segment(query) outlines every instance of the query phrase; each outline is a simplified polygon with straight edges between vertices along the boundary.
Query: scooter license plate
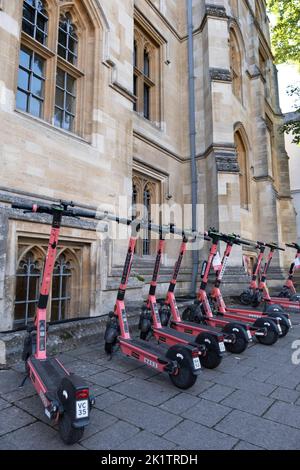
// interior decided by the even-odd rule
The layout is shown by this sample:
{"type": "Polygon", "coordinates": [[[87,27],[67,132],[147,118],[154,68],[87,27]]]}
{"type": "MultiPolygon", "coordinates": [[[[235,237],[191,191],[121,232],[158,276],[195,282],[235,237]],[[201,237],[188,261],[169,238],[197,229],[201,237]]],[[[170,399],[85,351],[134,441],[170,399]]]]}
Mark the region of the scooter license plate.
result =
{"type": "Polygon", "coordinates": [[[252,340],[252,336],[250,330],[247,330],[248,339],[251,340],[252,340]]]}
{"type": "Polygon", "coordinates": [[[200,361],[198,357],[194,358],[193,357],[193,362],[195,370],[201,369],[201,365],[200,361]]]}
{"type": "Polygon", "coordinates": [[[81,400],[76,402],[76,419],[80,419],[87,418],[89,415],[89,407],[88,400],[81,400]]]}
{"type": "Polygon", "coordinates": [[[224,343],[225,342],[219,342],[220,353],[221,352],[225,352],[226,350],[224,343]]]}

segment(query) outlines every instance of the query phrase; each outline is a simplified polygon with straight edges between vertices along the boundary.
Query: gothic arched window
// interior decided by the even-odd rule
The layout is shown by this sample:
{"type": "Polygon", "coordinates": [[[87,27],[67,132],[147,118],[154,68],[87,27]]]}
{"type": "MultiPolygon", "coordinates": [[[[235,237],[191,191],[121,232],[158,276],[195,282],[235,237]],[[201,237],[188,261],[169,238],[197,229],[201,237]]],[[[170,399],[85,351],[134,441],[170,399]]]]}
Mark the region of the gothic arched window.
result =
{"type": "MultiPolygon", "coordinates": [[[[86,316],[88,313],[90,298],[90,266],[89,262],[90,256],[88,246],[78,246],[74,247],[58,246],[47,307],[47,321],[58,321],[81,316],[86,316]]],[[[38,302],[39,292],[47,248],[47,243],[33,244],[31,239],[21,237],[18,244],[19,257],[17,266],[15,300],[14,322],[16,326],[21,325],[26,325],[34,318],[38,302]]]]}
{"type": "Polygon", "coordinates": [[[160,44],[136,24],[135,23],[134,38],[134,72],[133,76],[134,90],[134,94],[136,98],[134,105],[134,110],[148,120],[155,121],[159,121],[160,117],[160,92],[159,88],[160,76],[160,44]]]}
{"type": "MultiPolygon", "coordinates": [[[[153,217],[152,210],[152,206],[155,204],[160,204],[159,196],[160,188],[160,182],[150,177],[135,172],[133,179],[132,208],[133,215],[141,217],[151,223],[153,217]]],[[[141,237],[137,243],[136,251],[138,255],[143,256],[151,255],[154,248],[154,243],[152,243],[151,231],[145,229],[141,231],[141,237]]]]}
{"type": "Polygon", "coordinates": [[[235,141],[236,149],[240,171],[240,197],[241,207],[245,209],[249,209],[250,199],[250,179],[249,170],[248,151],[241,134],[238,130],[235,134],[235,141]]]}
{"type": "Polygon", "coordinates": [[[232,79],[232,87],[234,95],[242,102],[242,58],[240,49],[238,41],[235,32],[231,29],[230,36],[230,60],[232,79]]]}

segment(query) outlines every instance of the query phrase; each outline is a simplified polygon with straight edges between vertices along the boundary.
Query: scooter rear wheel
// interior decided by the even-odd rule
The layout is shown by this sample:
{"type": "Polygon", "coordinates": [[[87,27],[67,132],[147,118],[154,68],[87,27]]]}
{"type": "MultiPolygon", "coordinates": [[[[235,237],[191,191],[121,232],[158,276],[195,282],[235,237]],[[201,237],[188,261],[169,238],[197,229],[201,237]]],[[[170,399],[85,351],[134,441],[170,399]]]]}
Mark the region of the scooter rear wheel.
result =
{"type": "Polygon", "coordinates": [[[290,301],[295,302],[300,302],[300,295],[298,294],[294,294],[290,297],[290,301]]]}
{"type": "Polygon", "coordinates": [[[184,365],[179,365],[176,375],[172,374],[169,374],[170,379],[173,384],[174,385],[178,388],[181,389],[186,390],[192,387],[195,383],[197,379],[197,376],[193,374],[192,370],[188,367],[184,365]]]}
{"type": "Polygon", "coordinates": [[[84,432],[84,427],[79,428],[75,428],[72,426],[72,422],[70,416],[66,413],[65,413],[60,417],[59,422],[59,433],[61,438],[65,444],[70,445],[74,444],[80,441],[80,440],[83,436],[84,432]]]}
{"type": "Polygon", "coordinates": [[[279,337],[279,335],[277,331],[276,330],[277,328],[275,323],[271,320],[266,320],[263,326],[267,329],[267,335],[263,337],[264,336],[258,336],[257,339],[259,343],[264,345],[271,346],[276,343],[279,337]]]}
{"type": "Polygon", "coordinates": [[[282,332],[280,336],[281,338],[285,337],[288,333],[290,328],[287,318],[283,315],[275,312],[269,312],[268,315],[270,318],[274,318],[276,320],[278,317],[280,320],[280,324],[281,330],[282,332]]]}
{"type": "Polygon", "coordinates": [[[222,356],[221,356],[218,342],[212,334],[203,332],[196,337],[195,342],[198,344],[204,345],[206,348],[206,354],[201,356],[200,359],[201,365],[205,368],[210,369],[214,369],[219,366],[222,360],[222,356]]]}
{"type": "Polygon", "coordinates": [[[229,323],[223,328],[223,332],[225,333],[232,334],[235,336],[235,342],[233,343],[225,343],[226,350],[231,353],[235,354],[239,354],[243,353],[246,349],[248,345],[247,334],[245,330],[241,325],[234,323],[229,323]]]}

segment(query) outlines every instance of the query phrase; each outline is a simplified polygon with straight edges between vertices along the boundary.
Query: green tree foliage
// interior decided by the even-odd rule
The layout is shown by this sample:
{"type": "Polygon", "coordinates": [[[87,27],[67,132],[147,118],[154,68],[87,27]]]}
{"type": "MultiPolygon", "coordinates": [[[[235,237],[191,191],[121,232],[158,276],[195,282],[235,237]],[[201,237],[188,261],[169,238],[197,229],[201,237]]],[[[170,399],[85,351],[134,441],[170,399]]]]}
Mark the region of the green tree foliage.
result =
{"type": "Polygon", "coordinates": [[[291,86],[288,90],[288,94],[291,96],[295,96],[296,98],[295,111],[295,119],[290,122],[286,123],[283,127],[283,132],[285,132],[292,135],[293,136],[293,140],[292,142],[297,144],[300,145],[300,87],[295,86],[291,86]]]}
{"type": "MultiPolygon", "coordinates": [[[[268,0],[268,5],[270,12],[274,14],[276,18],[276,23],[272,30],[272,42],[275,54],[276,63],[294,63],[300,67],[300,0],[268,0]]],[[[288,94],[296,98],[295,110],[296,116],[295,120],[284,125],[283,128],[283,132],[293,135],[293,142],[299,144],[300,144],[300,86],[291,86],[288,90],[288,94]]]]}
{"type": "Polygon", "coordinates": [[[271,12],[276,16],[277,21],[272,31],[272,41],[275,53],[277,63],[281,63],[292,62],[300,65],[300,0],[269,0],[268,5],[271,12]]]}

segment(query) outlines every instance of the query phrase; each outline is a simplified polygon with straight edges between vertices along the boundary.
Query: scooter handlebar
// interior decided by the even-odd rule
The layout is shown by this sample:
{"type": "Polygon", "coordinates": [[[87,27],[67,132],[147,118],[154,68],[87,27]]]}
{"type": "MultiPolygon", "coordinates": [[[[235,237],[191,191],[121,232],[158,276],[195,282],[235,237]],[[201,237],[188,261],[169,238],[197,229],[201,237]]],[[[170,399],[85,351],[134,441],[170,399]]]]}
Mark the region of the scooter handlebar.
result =
{"type": "Polygon", "coordinates": [[[264,245],[273,250],[281,251],[285,251],[285,249],[274,243],[267,243],[264,245]]]}
{"type": "Polygon", "coordinates": [[[297,243],[294,243],[290,244],[286,244],[286,246],[290,248],[295,249],[298,251],[300,251],[300,245],[297,244],[297,243]]]}
{"type": "Polygon", "coordinates": [[[12,204],[12,208],[22,210],[25,212],[36,213],[41,213],[48,214],[52,215],[55,211],[60,211],[63,215],[72,216],[76,216],[72,208],[67,208],[70,206],[72,207],[72,203],[61,202],[60,204],[46,205],[35,204],[25,203],[14,203],[12,204]]]}
{"type": "Polygon", "coordinates": [[[45,213],[50,214],[54,211],[53,210],[51,206],[47,206],[35,204],[17,203],[13,203],[12,206],[12,208],[22,210],[27,212],[38,213],[45,213]]]}

